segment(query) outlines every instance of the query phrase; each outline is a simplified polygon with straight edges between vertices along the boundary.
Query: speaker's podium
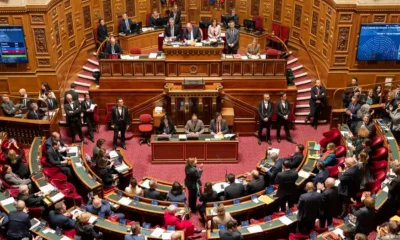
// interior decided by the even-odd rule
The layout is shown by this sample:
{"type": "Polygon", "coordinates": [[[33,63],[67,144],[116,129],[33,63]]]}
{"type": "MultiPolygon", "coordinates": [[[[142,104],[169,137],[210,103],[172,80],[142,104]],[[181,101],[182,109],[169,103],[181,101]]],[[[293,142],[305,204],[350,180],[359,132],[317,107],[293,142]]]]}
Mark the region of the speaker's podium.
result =
{"type": "Polygon", "coordinates": [[[196,60],[220,60],[224,49],[224,45],[223,40],[219,42],[202,42],[186,44],[184,43],[170,43],[164,44],[163,49],[166,55],[166,61],[175,60],[181,60],[185,61],[196,60]]]}

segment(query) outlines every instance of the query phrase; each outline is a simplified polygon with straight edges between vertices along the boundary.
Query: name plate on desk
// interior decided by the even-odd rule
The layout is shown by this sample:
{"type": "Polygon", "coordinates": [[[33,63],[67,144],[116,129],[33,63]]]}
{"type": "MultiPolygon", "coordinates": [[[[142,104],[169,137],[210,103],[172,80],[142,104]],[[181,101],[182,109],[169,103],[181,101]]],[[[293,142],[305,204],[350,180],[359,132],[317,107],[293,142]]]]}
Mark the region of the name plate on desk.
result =
{"type": "Polygon", "coordinates": [[[205,88],[205,81],[202,79],[184,79],[182,85],[183,89],[187,90],[188,89],[200,89],[204,90],[205,88]]]}

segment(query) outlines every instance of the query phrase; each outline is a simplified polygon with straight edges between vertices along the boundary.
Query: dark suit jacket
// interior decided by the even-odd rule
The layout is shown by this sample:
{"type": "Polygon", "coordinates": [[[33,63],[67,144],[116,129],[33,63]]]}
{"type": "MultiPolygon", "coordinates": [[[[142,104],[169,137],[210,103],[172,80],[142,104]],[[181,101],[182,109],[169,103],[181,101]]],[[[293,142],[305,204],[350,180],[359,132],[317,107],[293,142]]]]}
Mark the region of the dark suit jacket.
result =
{"type": "Polygon", "coordinates": [[[388,186],[389,191],[388,192],[388,197],[389,199],[393,199],[399,201],[400,201],[400,176],[398,176],[392,180],[388,186]]]}
{"type": "Polygon", "coordinates": [[[108,168],[103,168],[97,167],[96,172],[97,175],[102,179],[103,187],[104,188],[106,189],[111,187],[113,184],[114,180],[112,174],[112,169],[108,168]]]}
{"type": "Polygon", "coordinates": [[[52,229],[56,229],[56,227],[58,227],[64,230],[74,229],[76,221],[68,217],[63,214],[55,212],[54,210],[50,210],[49,214],[48,219],[49,224],[52,229]]]}
{"type": "MultiPolygon", "coordinates": [[[[175,126],[171,121],[168,126],[168,130],[167,134],[174,134],[176,131],[175,126]]],[[[159,124],[161,125],[157,128],[157,132],[158,134],[162,134],[164,133],[164,129],[165,125],[163,121],[159,124]]]]}
{"type": "Polygon", "coordinates": [[[304,157],[302,153],[299,153],[297,152],[295,153],[291,156],[290,157],[285,159],[285,160],[289,160],[289,166],[287,166],[291,169],[295,169],[293,170],[297,169],[297,168],[301,163],[304,157]]]}
{"type": "Polygon", "coordinates": [[[103,42],[108,36],[107,27],[104,23],[104,26],[99,25],[97,28],[97,38],[99,42],[103,42]]]}
{"type": "Polygon", "coordinates": [[[44,113],[38,110],[37,112],[36,110],[36,113],[32,110],[28,112],[27,118],[33,120],[41,120],[43,118],[44,114],[44,113]]]}
{"type": "Polygon", "coordinates": [[[72,101],[77,101],[79,100],[78,95],[78,93],[71,89],[67,91],[66,91],[64,95],[64,104],[65,104],[69,103],[67,101],[67,96],[69,93],[72,97],[72,101]]]}
{"type": "Polygon", "coordinates": [[[233,19],[235,23],[235,25],[239,25],[239,17],[236,13],[234,16],[233,14],[233,19]]]}
{"type": "Polygon", "coordinates": [[[360,108],[360,104],[356,103],[355,106],[353,103],[350,103],[347,110],[349,110],[352,114],[352,115],[351,119],[348,120],[353,121],[357,121],[359,120],[357,116],[357,112],[360,108]],[[352,106],[354,105],[354,107],[352,106]]]}
{"type": "Polygon", "coordinates": [[[269,179],[269,184],[276,184],[276,177],[278,173],[282,172],[282,165],[284,161],[284,159],[282,158],[280,159],[277,160],[277,161],[270,169],[267,173],[267,175],[269,179]]]}
{"type": "Polygon", "coordinates": [[[66,114],[67,125],[68,124],[72,122],[80,122],[81,120],[81,109],[80,105],[78,101],[74,101],[73,104],[73,108],[71,108],[71,105],[67,103],[67,104],[64,105],[64,109],[66,114]]]}
{"type": "Polygon", "coordinates": [[[163,195],[162,197],[161,193],[154,189],[144,189],[144,197],[147,198],[153,199],[156,200],[164,200],[163,195]]]}
{"type": "MultiPolygon", "coordinates": [[[[123,32],[124,33],[127,29],[125,22],[124,18],[123,20],[122,18],[119,23],[119,32],[123,32]]],[[[128,20],[127,18],[130,28],[132,25],[132,20],[128,18],[128,20]]]]}
{"type": "MultiPolygon", "coordinates": [[[[174,22],[175,24],[180,26],[181,24],[181,11],[178,11],[175,16],[175,22],[174,22]]],[[[169,15],[169,18],[174,18],[174,14],[172,10],[169,15]]]]}
{"type": "Polygon", "coordinates": [[[29,236],[29,228],[31,227],[30,218],[28,214],[24,212],[15,210],[9,213],[9,219],[7,235],[10,237],[23,239],[21,238],[29,236]]]}
{"type": "Polygon", "coordinates": [[[290,113],[290,103],[287,99],[284,108],[281,100],[279,100],[276,104],[276,112],[278,120],[279,121],[285,121],[284,118],[285,115],[289,115],[290,113]]]}
{"type": "MultiPolygon", "coordinates": [[[[226,120],[222,119],[220,123],[220,131],[224,134],[230,133],[229,132],[229,128],[227,124],[226,120]]],[[[209,131],[212,132],[217,133],[217,124],[215,119],[212,119],[209,126],[209,131]]]]}
{"type": "Polygon", "coordinates": [[[226,200],[238,198],[243,197],[245,194],[245,188],[243,184],[241,183],[232,183],[224,189],[224,199],[226,200]]]}
{"type": "Polygon", "coordinates": [[[88,109],[90,109],[90,105],[93,104],[95,104],[95,101],[92,99],[90,99],[89,103],[89,107],[85,99],[83,102],[82,100],[81,105],[81,111],[83,112],[85,120],[87,118],[93,118],[93,112],[87,112],[88,109]]]}
{"type": "Polygon", "coordinates": [[[268,103],[268,108],[265,108],[264,100],[263,100],[258,103],[258,109],[259,121],[263,121],[267,116],[268,120],[269,122],[273,113],[273,108],[272,103],[270,100],[268,103]]]}
{"type": "Polygon", "coordinates": [[[158,19],[162,17],[158,16],[160,17],[156,19],[157,18],[155,18],[152,16],[150,16],[150,24],[152,27],[157,25],[156,24],[157,19],[158,19]]]}
{"type": "Polygon", "coordinates": [[[322,201],[322,197],[321,194],[313,191],[309,192],[308,192],[301,195],[300,196],[297,206],[298,211],[297,218],[298,220],[303,221],[311,222],[315,222],[315,219],[318,217],[319,213],[319,208],[322,201]]]}
{"type": "Polygon", "coordinates": [[[358,217],[357,218],[355,225],[355,234],[360,233],[362,233],[368,236],[370,232],[374,231],[375,229],[374,224],[375,212],[375,208],[370,209],[364,206],[357,210],[355,206],[352,206],[351,210],[354,216],[358,217]]]}
{"type": "Polygon", "coordinates": [[[311,88],[311,97],[309,103],[310,104],[310,108],[312,108],[316,107],[317,101],[318,99],[320,102],[320,104],[323,108],[326,97],[326,90],[325,88],[321,86],[319,94],[318,94],[317,87],[315,86],[311,88]],[[317,98],[316,96],[317,94],[317,98]]]}
{"type": "MultiPolygon", "coordinates": [[[[374,127],[373,122],[370,121],[368,124],[364,125],[368,130],[371,137],[374,127]]],[[[360,127],[363,126],[364,122],[363,120],[362,122],[362,118],[357,124],[355,130],[356,134],[357,133],[360,127]]]]}
{"type": "Polygon", "coordinates": [[[240,49],[239,48],[240,38],[240,34],[238,29],[234,28],[233,31],[234,31],[233,34],[230,28],[226,30],[226,48],[230,47],[228,45],[228,44],[232,44],[235,45],[231,48],[234,50],[240,49]]]}
{"type": "MultiPolygon", "coordinates": [[[[48,98],[44,101],[47,103],[48,109],[49,110],[54,110],[58,108],[58,102],[57,100],[52,98],[51,101],[52,104],[50,104],[50,99],[48,98]]],[[[79,95],[77,94],[76,94],[77,96],[79,95]]]]}
{"type": "Polygon", "coordinates": [[[112,112],[111,123],[113,125],[124,124],[125,126],[129,125],[129,115],[127,106],[123,106],[122,109],[122,117],[120,114],[117,106],[115,106],[112,108],[112,112]]]}
{"type": "MultiPolygon", "coordinates": [[[[174,27],[174,35],[176,38],[176,40],[179,40],[181,35],[181,29],[179,25],[175,24],[174,27]]],[[[171,26],[169,25],[167,25],[166,29],[165,27],[164,36],[167,37],[171,37],[171,26]]]]}
{"type": "Polygon", "coordinates": [[[276,183],[278,184],[277,197],[281,198],[282,197],[286,195],[291,195],[296,193],[297,188],[295,182],[297,181],[298,175],[297,171],[295,170],[286,170],[286,171],[278,173],[276,179],[276,183]]]}
{"type": "Polygon", "coordinates": [[[109,202],[105,200],[101,200],[101,205],[99,208],[95,208],[93,205],[93,200],[90,200],[87,204],[87,211],[93,214],[98,215],[100,214],[98,213],[103,213],[105,217],[113,215],[114,213],[111,208],[111,206],[109,202]]]}
{"type": "Polygon", "coordinates": [[[44,196],[36,196],[33,194],[26,195],[18,194],[17,199],[19,200],[23,200],[25,203],[27,207],[35,207],[44,206],[43,203],[44,196]]]}
{"type": "Polygon", "coordinates": [[[329,172],[326,168],[325,170],[318,172],[315,177],[313,183],[316,188],[317,184],[318,183],[324,183],[325,181],[329,176],[329,172]]]}
{"type": "Polygon", "coordinates": [[[321,194],[322,198],[322,201],[320,207],[320,215],[327,217],[332,217],[336,215],[337,213],[337,208],[339,196],[337,187],[333,187],[323,191],[321,194]]]}
{"type": "MultiPolygon", "coordinates": [[[[53,141],[51,137],[50,137],[46,140],[45,144],[46,148],[46,150],[52,147],[52,141],[53,141]]],[[[61,139],[61,137],[59,140],[61,148],[62,147],[66,146],[65,145],[65,144],[61,139]]]]}
{"type": "MultiPolygon", "coordinates": [[[[109,41],[106,45],[104,52],[109,55],[113,54],[112,52],[112,45],[109,41]]],[[[115,43],[114,48],[115,53],[114,54],[122,54],[122,50],[119,44],[117,43],[115,43]]]]}
{"type": "Polygon", "coordinates": [[[8,117],[12,117],[14,116],[17,109],[16,108],[14,104],[10,99],[9,102],[5,103],[4,101],[1,105],[1,106],[4,116],[8,117]]]}
{"type": "Polygon", "coordinates": [[[198,182],[200,186],[201,184],[201,183],[200,179],[203,171],[201,170],[196,169],[194,166],[185,166],[185,174],[186,176],[184,182],[185,180],[185,185],[189,190],[193,190],[197,189],[197,184],[198,182]]]}
{"type": "Polygon", "coordinates": [[[265,184],[264,177],[265,176],[259,175],[259,178],[251,181],[246,185],[246,192],[248,195],[251,194],[261,191],[265,188],[265,184]]]}
{"type": "Polygon", "coordinates": [[[47,151],[47,162],[55,166],[60,166],[62,165],[61,162],[63,159],[61,154],[57,151],[55,151],[53,147],[50,147],[47,151]]]}
{"type": "Polygon", "coordinates": [[[34,102],[32,101],[30,96],[25,97],[27,98],[21,98],[20,101],[20,109],[21,109],[23,113],[25,113],[31,108],[30,105],[34,102]]]}
{"type": "Polygon", "coordinates": [[[223,240],[242,240],[243,238],[243,237],[239,231],[222,230],[220,230],[219,233],[220,239],[223,240]]]}
{"type": "MultiPolygon", "coordinates": [[[[194,26],[193,27],[192,29],[193,33],[193,38],[196,42],[200,42],[202,38],[202,36],[198,27],[194,26]]],[[[184,40],[189,40],[191,36],[190,32],[186,29],[184,31],[184,40]]]]}
{"type": "Polygon", "coordinates": [[[338,187],[339,194],[346,196],[353,197],[354,197],[359,190],[360,186],[360,174],[359,167],[355,165],[350,168],[343,173],[339,173],[338,177],[340,181],[340,183],[338,187]]]}

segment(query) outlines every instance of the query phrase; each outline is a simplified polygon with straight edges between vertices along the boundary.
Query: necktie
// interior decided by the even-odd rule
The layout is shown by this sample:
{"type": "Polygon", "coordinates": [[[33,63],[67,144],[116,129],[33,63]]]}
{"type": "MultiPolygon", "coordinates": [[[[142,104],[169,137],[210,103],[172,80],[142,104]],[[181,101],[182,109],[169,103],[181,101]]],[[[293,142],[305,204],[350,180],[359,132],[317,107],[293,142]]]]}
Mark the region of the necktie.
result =
{"type": "Polygon", "coordinates": [[[354,104],[352,104],[351,109],[352,112],[354,108],[354,104]]]}
{"type": "Polygon", "coordinates": [[[25,108],[26,106],[26,99],[23,99],[23,104],[25,108]]]}
{"type": "Polygon", "coordinates": [[[174,34],[174,28],[171,28],[171,35],[173,38],[174,34]]]}
{"type": "Polygon", "coordinates": [[[217,125],[217,133],[221,132],[220,131],[220,122],[218,122],[217,125]]]}
{"type": "Polygon", "coordinates": [[[191,36],[190,37],[191,39],[189,40],[193,40],[193,29],[191,32],[191,36]]]}
{"type": "Polygon", "coordinates": [[[35,112],[34,111],[35,115],[35,119],[39,119],[37,113],[35,112]]]}
{"type": "Polygon", "coordinates": [[[130,28],[128,20],[126,18],[125,22],[127,30],[130,30],[130,28]]]}
{"type": "Polygon", "coordinates": [[[115,54],[115,49],[113,44],[112,47],[112,54],[115,54]]]}
{"type": "Polygon", "coordinates": [[[52,107],[53,106],[52,99],[49,99],[49,105],[52,107]]]}

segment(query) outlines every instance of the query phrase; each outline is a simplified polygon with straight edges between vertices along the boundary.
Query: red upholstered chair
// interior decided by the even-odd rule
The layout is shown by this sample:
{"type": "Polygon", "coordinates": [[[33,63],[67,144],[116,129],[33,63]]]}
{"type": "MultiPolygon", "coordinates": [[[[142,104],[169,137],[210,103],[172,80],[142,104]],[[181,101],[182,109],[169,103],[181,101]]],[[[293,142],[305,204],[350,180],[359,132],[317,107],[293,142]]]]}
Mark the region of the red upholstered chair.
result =
{"type": "Polygon", "coordinates": [[[338,166],[328,166],[327,169],[329,172],[329,177],[332,177],[337,178],[338,174],[338,166]]]}
{"type": "Polygon", "coordinates": [[[371,141],[371,149],[376,150],[378,148],[383,146],[384,141],[382,137],[380,136],[376,136],[372,138],[371,141]]]}
{"type": "Polygon", "coordinates": [[[150,143],[149,139],[151,134],[153,130],[153,124],[151,124],[152,118],[153,117],[149,114],[141,114],[139,118],[140,123],[138,127],[140,132],[141,132],[143,137],[141,139],[139,144],[145,143],[146,142],[150,147],[150,143]]]}
{"type": "Polygon", "coordinates": [[[276,110],[276,103],[272,103],[273,113],[271,117],[272,121],[276,121],[277,117],[276,110]]]}
{"type": "Polygon", "coordinates": [[[374,173],[378,171],[379,170],[386,170],[388,165],[388,164],[387,160],[379,160],[377,161],[372,161],[371,164],[370,170],[374,173]]]}
{"type": "Polygon", "coordinates": [[[372,161],[386,159],[387,161],[388,155],[388,151],[387,147],[381,147],[379,148],[374,151],[373,152],[373,156],[372,154],[371,159],[372,161]]]}
{"type": "Polygon", "coordinates": [[[283,24],[280,28],[280,36],[279,36],[282,41],[286,43],[287,39],[288,41],[289,35],[289,27],[287,26],[283,26],[283,24]]]}
{"type": "Polygon", "coordinates": [[[0,164],[7,164],[6,158],[6,154],[3,152],[1,152],[0,155],[0,164]]]}
{"type": "Polygon", "coordinates": [[[278,50],[271,48],[269,48],[266,52],[267,58],[272,59],[278,59],[280,58],[278,50]]]}
{"type": "Polygon", "coordinates": [[[141,49],[139,48],[133,47],[135,48],[131,48],[130,50],[130,54],[141,54],[141,49]]]}
{"type": "Polygon", "coordinates": [[[72,229],[68,230],[63,230],[63,234],[71,239],[74,239],[74,237],[76,233],[75,229],[72,229]]]}
{"type": "Polygon", "coordinates": [[[259,16],[254,16],[253,15],[252,20],[255,21],[255,30],[262,30],[263,26],[263,17],[259,16]]]}
{"type": "Polygon", "coordinates": [[[345,160],[345,156],[344,156],[340,158],[335,159],[337,160],[336,166],[339,166],[344,164],[345,160]]]}
{"type": "Polygon", "coordinates": [[[1,176],[0,179],[4,188],[8,190],[8,191],[12,197],[17,198],[19,192],[19,188],[18,187],[14,187],[10,185],[6,182],[4,180],[1,176]]]}
{"type": "Polygon", "coordinates": [[[281,24],[273,22],[272,25],[272,32],[273,32],[275,36],[279,37],[280,35],[280,28],[281,30],[280,25],[281,24]]]}
{"type": "Polygon", "coordinates": [[[376,194],[381,188],[381,181],[371,181],[373,182],[368,182],[366,183],[366,187],[372,194],[374,193],[376,194]]]}
{"type": "Polygon", "coordinates": [[[40,158],[40,162],[43,168],[55,168],[54,166],[47,162],[46,156],[42,155],[40,158]]]}
{"type": "Polygon", "coordinates": [[[333,129],[327,132],[323,133],[324,138],[320,140],[320,142],[319,143],[322,148],[326,148],[326,147],[329,142],[333,142],[336,146],[339,146],[340,145],[341,135],[340,131],[337,129],[333,129]]]}
{"type": "Polygon", "coordinates": [[[290,233],[289,236],[289,238],[287,239],[292,240],[304,239],[308,239],[310,238],[309,234],[297,233],[290,233]]]}
{"type": "Polygon", "coordinates": [[[169,17],[170,11],[171,10],[166,9],[168,10],[165,10],[164,15],[165,13],[165,17],[169,17]]]}
{"type": "Polygon", "coordinates": [[[346,148],[344,146],[340,145],[341,146],[337,146],[336,149],[336,158],[339,158],[345,156],[346,152],[346,148]]]}
{"type": "Polygon", "coordinates": [[[74,185],[66,181],[66,179],[57,179],[56,177],[52,177],[49,181],[53,186],[57,187],[60,192],[66,196],[64,198],[66,202],[67,207],[68,206],[75,206],[73,205],[79,206],[83,204],[83,200],[81,196],[76,192],[76,189],[74,185]]]}
{"type": "Polygon", "coordinates": [[[250,224],[256,224],[260,223],[265,222],[265,219],[264,218],[256,220],[256,219],[251,218],[250,220],[250,224]]]}
{"type": "Polygon", "coordinates": [[[147,13],[146,16],[146,26],[150,26],[151,18],[152,13],[147,13]]]}
{"type": "Polygon", "coordinates": [[[113,106],[115,106],[115,103],[106,103],[106,119],[107,129],[108,131],[111,127],[111,116],[112,118],[111,114],[113,106]]]}
{"type": "Polygon", "coordinates": [[[46,156],[47,155],[46,142],[44,142],[41,146],[42,156],[46,156]]]}
{"type": "Polygon", "coordinates": [[[42,213],[43,215],[42,209],[39,207],[28,207],[28,211],[29,211],[28,213],[31,219],[32,218],[38,218],[38,219],[42,218],[42,213]]]}
{"type": "Polygon", "coordinates": [[[380,170],[374,173],[374,178],[376,181],[380,181],[381,182],[385,180],[386,176],[386,171],[384,170],[380,170]]]}

